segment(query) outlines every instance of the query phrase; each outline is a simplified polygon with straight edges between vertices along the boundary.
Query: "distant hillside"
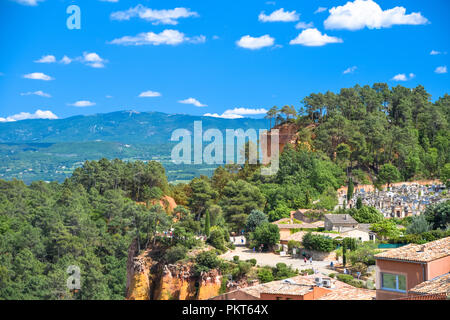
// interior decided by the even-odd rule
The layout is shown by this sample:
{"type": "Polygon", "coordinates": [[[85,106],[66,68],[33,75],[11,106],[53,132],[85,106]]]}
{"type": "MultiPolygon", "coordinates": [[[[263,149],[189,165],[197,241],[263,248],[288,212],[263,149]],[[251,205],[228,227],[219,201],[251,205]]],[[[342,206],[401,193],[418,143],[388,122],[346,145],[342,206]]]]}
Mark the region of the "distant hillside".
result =
{"type": "Polygon", "coordinates": [[[55,120],[28,120],[5,123],[0,123],[0,143],[28,143],[33,142],[48,143],[67,142],[106,141],[130,144],[134,143],[159,144],[169,142],[172,132],[180,127],[192,131],[194,121],[202,121],[204,131],[210,128],[215,128],[224,132],[225,129],[267,129],[268,125],[267,120],[246,118],[240,119],[226,119],[176,114],[172,115],[156,112],[144,112],[122,111],[112,113],[73,117],[55,120]]]}
{"type": "Polygon", "coordinates": [[[204,133],[208,128],[215,128],[221,130],[225,136],[225,129],[266,129],[267,121],[263,119],[226,119],[185,115],[171,115],[155,112],[140,112],[124,111],[111,113],[86,116],[77,116],[69,118],[56,120],[29,120],[6,123],[0,123],[0,179],[10,180],[16,178],[29,183],[36,180],[57,181],[61,182],[72,174],[74,169],[81,166],[86,160],[98,160],[104,157],[110,159],[118,158],[127,161],[143,160],[141,161],[156,160],[163,164],[170,182],[186,182],[201,174],[210,176],[218,165],[175,165],[170,160],[170,152],[175,142],[170,142],[172,132],[177,129],[184,128],[193,132],[194,121],[202,121],[204,133]]]}

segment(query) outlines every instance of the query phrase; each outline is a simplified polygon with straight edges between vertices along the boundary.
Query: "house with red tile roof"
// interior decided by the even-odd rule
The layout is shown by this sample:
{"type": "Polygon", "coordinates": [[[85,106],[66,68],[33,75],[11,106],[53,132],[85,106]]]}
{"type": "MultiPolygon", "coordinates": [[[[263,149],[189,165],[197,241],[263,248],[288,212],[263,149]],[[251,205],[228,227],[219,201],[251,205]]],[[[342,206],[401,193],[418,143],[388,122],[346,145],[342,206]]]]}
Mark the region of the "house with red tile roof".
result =
{"type": "Polygon", "coordinates": [[[442,281],[446,283],[448,278],[444,276],[444,280],[437,280],[442,276],[450,273],[450,237],[448,237],[421,245],[411,244],[375,255],[377,270],[377,277],[376,281],[377,291],[377,300],[386,300],[406,298],[411,294],[415,294],[423,291],[424,293],[428,290],[433,294],[432,288],[442,286],[442,281]]]}
{"type": "Polygon", "coordinates": [[[376,295],[375,290],[356,288],[345,283],[325,276],[317,275],[297,276],[283,280],[275,281],[235,290],[210,299],[212,300],[374,300],[376,295]]]}

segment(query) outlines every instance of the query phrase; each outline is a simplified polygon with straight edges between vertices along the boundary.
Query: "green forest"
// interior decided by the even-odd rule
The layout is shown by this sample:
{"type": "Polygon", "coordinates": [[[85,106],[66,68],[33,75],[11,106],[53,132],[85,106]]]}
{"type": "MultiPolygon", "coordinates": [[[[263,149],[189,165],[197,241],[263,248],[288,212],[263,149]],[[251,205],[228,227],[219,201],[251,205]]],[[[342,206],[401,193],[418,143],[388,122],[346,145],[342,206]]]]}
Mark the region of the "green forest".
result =
{"type": "MultiPolygon", "coordinates": [[[[110,160],[87,161],[62,183],[37,181],[27,185],[20,180],[0,181],[0,299],[124,299],[126,288],[126,269],[129,247],[135,240],[139,251],[157,242],[165,246],[165,253],[160,259],[171,263],[185,259],[187,251],[200,245],[198,235],[206,235],[208,243],[220,251],[226,250],[230,232],[251,232],[250,239],[253,245],[269,247],[279,240],[272,221],[287,217],[292,209],[307,208],[332,211],[337,203],[336,189],[346,184],[371,183],[375,185],[422,178],[439,178],[448,185],[450,177],[449,119],[450,111],[450,97],[446,95],[434,102],[422,86],[412,89],[399,86],[390,89],[386,84],[343,89],[338,93],[312,94],[302,100],[302,107],[298,110],[290,106],[272,108],[266,116],[271,125],[298,125],[300,142],[295,145],[287,145],[280,157],[280,169],[274,176],[261,175],[262,164],[227,165],[218,167],[211,177],[202,175],[185,184],[169,184],[164,166],[158,162],[110,160]],[[69,291],[66,286],[67,268],[72,265],[80,266],[83,281],[81,291],[75,292],[69,291]],[[159,205],[152,205],[164,195],[174,198],[178,206],[172,214],[159,205]],[[162,235],[173,228],[173,237],[169,240],[162,235]]],[[[438,208],[439,220],[433,229],[445,229],[450,222],[449,203],[438,208]]],[[[197,258],[197,270],[219,266],[215,258],[205,254],[197,258]]],[[[366,212],[354,212],[363,221],[378,213],[366,212]]],[[[437,216],[430,212],[430,223],[437,216]]]]}

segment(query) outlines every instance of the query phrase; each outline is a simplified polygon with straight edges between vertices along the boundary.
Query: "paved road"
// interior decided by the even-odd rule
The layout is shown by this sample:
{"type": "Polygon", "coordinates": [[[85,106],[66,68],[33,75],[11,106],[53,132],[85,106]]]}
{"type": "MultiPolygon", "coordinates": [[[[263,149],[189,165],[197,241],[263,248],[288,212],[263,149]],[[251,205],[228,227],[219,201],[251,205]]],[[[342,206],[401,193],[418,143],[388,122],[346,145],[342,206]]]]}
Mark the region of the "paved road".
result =
{"type": "Polygon", "coordinates": [[[230,242],[231,242],[236,246],[245,246],[246,244],[246,240],[245,236],[236,236],[234,237],[230,237],[230,242]]]}
{"type": "Polygon", "coordinates": [[[308,260],[306,265],[303,260],[298,258],[291,258],[291,256],[282,256],[272,253],[262,253],[254,252],[250,249],[241,246],[220,256],[224,259],[229,260],[233,260],[233,256],[239,256],[241,260],[256,259],[259,266],[266,266],[275,267],[277,263],[284,263],[289,266],[290,265],[294,269],[302,270],[311,268],[313,267],[323,274],[329,274],[334,272],[326,267],[331,263],[322,261],[314,261],[311,265],[308,260]]]}

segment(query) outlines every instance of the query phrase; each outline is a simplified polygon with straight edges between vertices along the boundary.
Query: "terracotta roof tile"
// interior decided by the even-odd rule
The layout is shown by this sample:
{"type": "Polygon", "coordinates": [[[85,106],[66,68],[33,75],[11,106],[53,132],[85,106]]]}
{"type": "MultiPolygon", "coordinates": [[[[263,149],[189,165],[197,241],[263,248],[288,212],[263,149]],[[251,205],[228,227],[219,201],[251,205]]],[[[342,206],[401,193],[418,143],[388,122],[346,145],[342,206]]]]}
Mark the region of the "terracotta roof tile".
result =
{"type": "Polygon", "coordinates": [[[445,257],[450,255],[450,236],[436,241],[431,242],[421,245],[411,244],[398,248],[386,251],[382,253],[375,255],[375,259],[392,259],[408,261],[419,262],[428,262],[445,257]]]}
{"type": "MultiPolygon", "coordinates": [[[[245,292],[259,299],[262,292],[271,292],[280,288],[284,285],[290,285],[283,280],[275,281],[241,289],[241,291],[245,292]]],[[[298,285],[302,285],[303,287],[310,286],[314,285],[314,278],[301,276],[297,276],[290,279],[298,285]]]]}
{"type": "Polygon", "coordinates": [[[409,290],[410,293],[419,294],[439,294],[443,293],[450,294],[450,273],[446,274],[431,280],[423,282],[418,285],[409,290]]]}
{"type": "Polygon", "coordinates": [[[353,225],[354,224],[358,224],[358,222],[352,217],[348,214],[326,214],[323,216],[334,224],[349,224],[353,225]]]}
{"type": "MultiPolygon", "coordinates": [[[[240,290],[259,299],[261,294],[262,293],[302,295],[308,293],[315,284],[315,278],[319,276],[323,278],[329,278],[322,275],[317,275],[301,276],[289,278],[292,283],[287,283],[283,280],[271,282],[241,289],[240,290]]],[[[320,298],[319,300],[371,300],[375,299],[376,291],[367,289],[356,288],[345,283],[331,278],[333,288],[325,288],[331,291],[320,298]]]]}

